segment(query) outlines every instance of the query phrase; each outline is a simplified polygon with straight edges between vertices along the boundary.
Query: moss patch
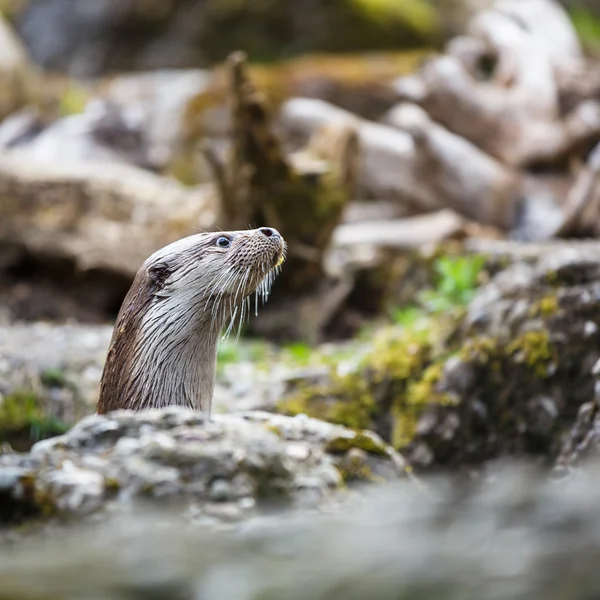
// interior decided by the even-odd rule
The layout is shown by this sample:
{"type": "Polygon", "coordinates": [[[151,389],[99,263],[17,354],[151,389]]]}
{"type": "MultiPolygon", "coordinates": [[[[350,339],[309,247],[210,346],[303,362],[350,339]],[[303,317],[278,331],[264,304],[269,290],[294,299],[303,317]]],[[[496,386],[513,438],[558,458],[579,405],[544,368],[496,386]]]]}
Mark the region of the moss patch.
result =
{"type": "MultiPolygon", "coordinates": [[[[438,364],[435,358],[444,354],[444,342],[450,323],[442,316],[415,319],[409,327],[390,326],[376,333],[367,351],[350,372],[340,374],[340,367],[334,362],[329,368],[329,375],[319,384],[300,385],[277,405],[277,411],[292,415],[302,413],[313,417],[337,423],[356,430],[377,429],[377,420],[389,413],[393,419],[392,430],[413,431],[421,408],[431,402],[449,402],[448,396],[434,392],[435,383],[441,374],[442,364],[438,364]]],[[[402,444],[408,436],[402,435],[402,444]]]]}
{"type": "Polygon", "coordinates": [[[538,317],[547,318],[555,315],[560,311],[560,306],[557,298],[555,294],[547,294],[547,295],[532,303],[530,309],[529,314],[533,317],[538,317]]]}
{"type": "Polygon", "coordinates": [[[384,443],[369,432],[360,432],[360,431],[350,436],[341,436],[333,439],[326,445],[325,450],[330,453],[344,453],[353,448],[356,448],[372,454],[386,455],[387,451],[384,443]]]}
{"type": "Polygon", "coordinates": [[[0,439],[6,441],[16,450],[26,450],[34,443],[43,439],[64,433],[68,430],[68,425],[46,414],[43,400],[31,391],[19,390],[0,398],[0,439]]]}
{"type": "Polygon", "coordinates": [[[537,377],[547,377],[549,373],[549,368],[557,358],[556,353],[551,343],[548,332],[544,331],[526,331],[507,345],[507,354],[511,356],[518,362],[523,363],[532,370],[537,377]]]}

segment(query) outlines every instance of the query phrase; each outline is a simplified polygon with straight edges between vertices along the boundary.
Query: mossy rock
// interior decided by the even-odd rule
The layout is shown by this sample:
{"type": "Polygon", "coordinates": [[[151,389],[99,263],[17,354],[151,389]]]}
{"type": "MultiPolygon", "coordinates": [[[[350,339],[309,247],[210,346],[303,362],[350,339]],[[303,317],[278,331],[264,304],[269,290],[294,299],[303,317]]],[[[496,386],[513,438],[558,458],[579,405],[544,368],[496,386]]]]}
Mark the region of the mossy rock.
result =
{"type": "Polygon", "coordinates": [[[410,328],[391,326],[376,333],[370,348],[350,372],[340,374],[338,365],[332,365],[328,377],[320,382],[299,386],[278,403],[278,410],[287,414],[304,414],[357,429],[374,429],[389,441],[392,437],[398,422],[402,421],[406,428],[415,427],[421,402],[425,405],[436,397],[433,389],[434,383],[435,357],[443,352],[444,341],[449,329],[449,324],[442,316],[416,323],[410,328]]]}
{"type": "Polygon", "coordinates": [[[421,326],[393,327],[376,337],[354,369],[342,376],[333,367],[329,376],[314,384],[296,387],[279,405],[279,410],[304,413],[359,428],[372,428],[406,456],[416,468],[474,466],[499,457],[536,456],[550,466],[559,453],[565,437],[576,418],[580,406],[593,401],[596,378],[594,367],[600,358],[600,272],[589,260],[570,251],[561,256],[541,257],[537,263],[515,265],[499,273],[481,289],[462,316],[454,318],[443,312],[429,316],[421,326]]]}

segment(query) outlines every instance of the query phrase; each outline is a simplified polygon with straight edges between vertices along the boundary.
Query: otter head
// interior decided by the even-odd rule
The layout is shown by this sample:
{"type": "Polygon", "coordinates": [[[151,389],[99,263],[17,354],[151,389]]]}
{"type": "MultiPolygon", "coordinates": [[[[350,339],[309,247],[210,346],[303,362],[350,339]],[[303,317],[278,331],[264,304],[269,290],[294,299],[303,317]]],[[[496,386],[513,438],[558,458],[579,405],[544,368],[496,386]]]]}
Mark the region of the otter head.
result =
{"type": "Polygon", "coordinates": [[[139,409],[179,405],[210,412],[213,391],[218,340],[225,325],[227,334],[249,314],[250,300],[253,294],[257,305],[260,297],[264,302],[285,255],[286,245],[281,235],[274,229],[267,227],[253,230],[197,234],[177,241],[161,249],[148,258],[138,272],[118,315],[101,381],[98,413],[119,409],[139,409]]]}

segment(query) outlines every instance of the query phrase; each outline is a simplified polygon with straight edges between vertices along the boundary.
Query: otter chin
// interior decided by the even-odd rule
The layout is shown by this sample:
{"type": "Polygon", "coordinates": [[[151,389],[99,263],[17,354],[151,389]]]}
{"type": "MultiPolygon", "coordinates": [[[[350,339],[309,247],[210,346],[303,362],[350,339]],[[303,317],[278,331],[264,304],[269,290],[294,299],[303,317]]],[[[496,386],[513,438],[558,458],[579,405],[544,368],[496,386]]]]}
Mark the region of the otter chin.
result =
{"type": "Polygon", "coordinates": [[[251,299],[265,302],[285,256],[287,243],[275,228],[263,227],[251,230],[196,234],[177,241],[159,250],[149,257],[139,269],[118,314],[101,380],[97,411],[100,415],[118,409],[140,410],[178,405],[210,413],[213,394],[219,338],[241,324],[250,312],[251,299]]]}

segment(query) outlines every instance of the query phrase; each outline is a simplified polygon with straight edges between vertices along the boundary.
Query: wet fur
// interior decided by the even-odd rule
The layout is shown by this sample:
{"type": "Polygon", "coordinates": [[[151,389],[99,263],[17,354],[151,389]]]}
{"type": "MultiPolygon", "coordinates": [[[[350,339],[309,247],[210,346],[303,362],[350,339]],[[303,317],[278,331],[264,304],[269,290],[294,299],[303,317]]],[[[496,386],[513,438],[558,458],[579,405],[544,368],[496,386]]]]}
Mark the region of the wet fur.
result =
{"type": "Polygon", "coordinates": [[[257,305],[260,297],[265,301],[278,268],[277,264],[285,251],[285,242],[280,238],[264,236],[259,230],[198,234],[178,241],[158,251],[148,258],[137,274],[118,315],[102,377],[98,407],[99,414],[119,409],[139,410],[170,405],[180,405],[210,413],[213,392],[218,344],[223,328],[227,325],[227,334],[249,314],[250,295],[254,294],[257,305]],[[215,243],[223,235],[232,240],[229,248],[221,248],[215,243]]]}

